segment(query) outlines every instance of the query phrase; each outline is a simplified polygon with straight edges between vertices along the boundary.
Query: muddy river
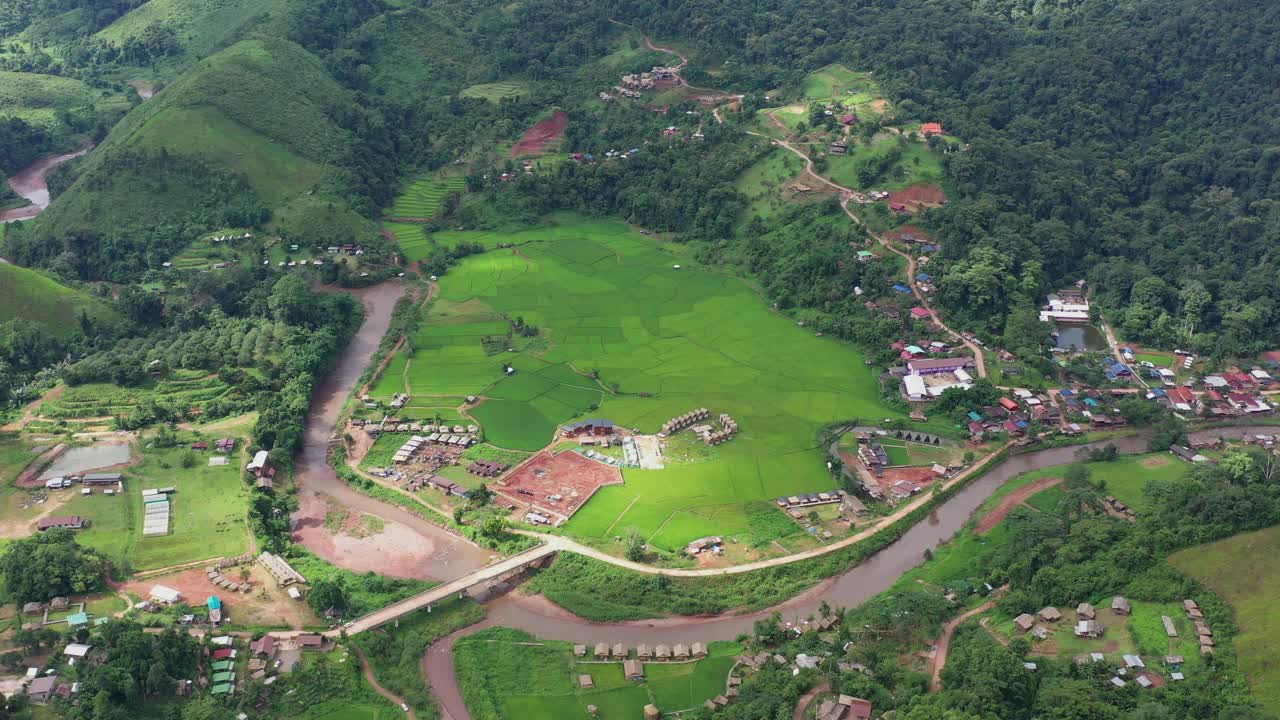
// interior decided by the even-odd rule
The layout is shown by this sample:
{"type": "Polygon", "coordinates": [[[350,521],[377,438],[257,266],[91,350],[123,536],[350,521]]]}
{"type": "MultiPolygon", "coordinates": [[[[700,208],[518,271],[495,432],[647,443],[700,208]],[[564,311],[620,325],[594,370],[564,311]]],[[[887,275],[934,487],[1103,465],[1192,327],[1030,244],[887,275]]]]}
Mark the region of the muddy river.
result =
{"type": "Polygon", "coordinates": [[[371,359],[390,323],[392,309],[406,289],[398,280],[351,292],[365,304],[365,321],[325,379],[314,393],[305,431],[304,447],[296,461],[296,480],[299,487],[300,510],[294,515],[293,539],[332,563],[360,572],[371,570],[385,575],[440,580],[453,579],[485,565],[492,554],[407,511],[361,494],[342,481],[326,461],[326,450],[343,404],[371,359]],[[334,537],[322,526],[329,502],[384,519],[386,530],[370,541],[359,541],[343,536],[334,537]],[[392,548],[380,543],[383,539],[393,543],[392,548]]]}
{"type": "Polygon", "coordinates": [[[8,179],[9,187],[16,193],[30,201],[30,205],[0,213],[0,222],[5,223],[34,218],[49,206],[51,200],[47,184],[47,177],[55,168],[72,159],[85,155],[94,147],[90,143],[71,153],[42,158],[8,179]]]}

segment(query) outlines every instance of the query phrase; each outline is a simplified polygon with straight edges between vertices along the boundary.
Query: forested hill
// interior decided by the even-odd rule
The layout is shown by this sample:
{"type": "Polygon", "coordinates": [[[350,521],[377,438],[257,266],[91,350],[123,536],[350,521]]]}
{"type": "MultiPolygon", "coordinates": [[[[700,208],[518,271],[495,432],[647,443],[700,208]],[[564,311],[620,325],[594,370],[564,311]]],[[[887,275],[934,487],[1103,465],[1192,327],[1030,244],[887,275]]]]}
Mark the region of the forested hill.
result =
{"type": "Polygon", "coordinates": [[[662,38],[684,38],[697,47],[704,66],[724,63],[709,83],[760,91],[797,83],[804,72],[837,60],[874,71],[905,113],[940,122],[973,146],[948,162],[950,204],[936,215],[948,265],[941,300],[971,325],[1000,333],[1008,311],[1056,283],[1087,277],[1127,338],[1171,344],[1193,340],[1200,351],[1242,355],[1280,339],[1280,290],[1273,281],[1280,264],[1272,250],[1280,236],[1280,148],[1280,90],[1274,80],[1280,47],[1280,4],[1229,0],[1207,4],[1190,0],[1092,0],[1049,3],[1000,0],[909,0],[830,3],[813,0],[621,0],[613,10],[662,38]]]}

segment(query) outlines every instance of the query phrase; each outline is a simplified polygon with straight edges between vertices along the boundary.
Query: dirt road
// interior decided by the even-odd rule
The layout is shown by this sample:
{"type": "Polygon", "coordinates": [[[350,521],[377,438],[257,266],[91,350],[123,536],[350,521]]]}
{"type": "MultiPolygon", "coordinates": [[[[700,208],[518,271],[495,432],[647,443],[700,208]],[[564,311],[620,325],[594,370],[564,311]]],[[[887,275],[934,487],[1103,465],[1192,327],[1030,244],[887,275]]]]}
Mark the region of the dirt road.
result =
{"type": "MultiPolygon", "coordinates": [[[[974,355],[978,377],[987,378],[987,373],[984,352],[978,345],[945,324],[920,289],[916,281],[917,268],[915,258],[910,254],[899,249],[885,237],[870,230],[858,215],[850,209],[849,204],[854,197],[855,191],[832,181],[814,171],[813,161],[803,152],[784,140],[773,140],[773,142],[795,154],[805,161],[805,171],[815,181],[841,192],[841,207],[849,218],[886,249],[904,258],[907,263],[907,284],[920,305],[927,310],[933,323],[959,343],[963,344],[974,355]]],[[[766,136],[748,131],[748,133],[762,137],[766,136]]]]}
{"type": "Polygon", "coordinates": [[[958,616],[944,626],[943,632],[936,644],[930,691],[938,693],[941,689],[941,683],[940,676],[946,664],[950,641],[955,630],[965,620],[994,608],[996,598],[1006,590],[1008,586],[1003,586],[994,592],[991,599],[981,605],[958,616]]]}
{"type": "MultiPolygon", "coordinates": [[[[375,677],[370,664],[360,648],[353,643],[347,645],[359,658],[365,679],[376,692],[399,707],[407,707],[405,701],[379,684],[375,677]]],[[[416,716],[412,708],[408,708],[405,715],[408,720],[415,720],[416,716]]]]}
{"type": "Polygon", "coordinates": [[[806,712],[808,708],[817,697],[823,693],[830,691],[830,685],[824,682],[812,688],[800,698],[794,711],[792,716],[792,720],[805,720],[806,712]]]}
{"type": "Polygon", "coordinates": [[[997,506],[981,518],[976,525],[974,532],[978,534],[984,534],[988,532],[1009,515],[1015,507],[1022,505],[1026,500],[1042,490],[1058,485],[1062,482],[1062,478],[1046,477],[1035,481],[1011,493],[1003,498],[997,506]]]}

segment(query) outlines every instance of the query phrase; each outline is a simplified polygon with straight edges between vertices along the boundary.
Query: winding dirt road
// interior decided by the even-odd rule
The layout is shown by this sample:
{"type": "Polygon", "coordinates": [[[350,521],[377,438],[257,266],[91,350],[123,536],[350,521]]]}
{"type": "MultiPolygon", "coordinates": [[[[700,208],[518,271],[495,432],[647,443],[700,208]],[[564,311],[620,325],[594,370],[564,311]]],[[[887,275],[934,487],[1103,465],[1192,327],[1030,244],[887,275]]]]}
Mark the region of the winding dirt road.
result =
{"type": "MultiPolygon", "coordinates": [[[[945,324],[919,287],[916,281],[917,269],[916,260],[911,254],[901,250],[885,237],[870,230],[859,216],[850,209],[849,205],[856,191],[830,180],[816,172],[811,158],[785,140],[770,139],[777,145],[795,154],[805,161],[805,172],[817,182],[828,186],[840,192],[842,209],[851,220],[886,249],[905,259],[907,263],[907,284],[920,305],[927,310],[932,321],[952,338],[966,347],[974,355],[978,377],[987,378],[987,372],[984,352],[978,345],[945,324]]],[[[746,131],[750,134],[762,137],[769,137],[758,133],[746,131]]]]}
{"type": "MultiPolygon", "coordinates": [[[[366,657],[358,645],[352,643],[347,646],[358,656],[362,667],[364,678],[377,693],[401,708],[408,707],[404,700],[382,686],[378,682],[366,657]]],[[[406,717],[410,720],[416,720],[416,715],[411,707],[406,712],[406,717]]]]}
{"type": "Polygon", "coordinates": [[[950,642],[955,630],[961,623],[974,616],[994,608],[996,598],[1006,590],[1008,586],[1003,586],[994,592],[991,599],[979,606],[968,611],[953,619],[944,626],[943,632],[936,644],[933,665],[930,691],[935,693],[941,691],[941,674],[946,665],[950,642]]]}

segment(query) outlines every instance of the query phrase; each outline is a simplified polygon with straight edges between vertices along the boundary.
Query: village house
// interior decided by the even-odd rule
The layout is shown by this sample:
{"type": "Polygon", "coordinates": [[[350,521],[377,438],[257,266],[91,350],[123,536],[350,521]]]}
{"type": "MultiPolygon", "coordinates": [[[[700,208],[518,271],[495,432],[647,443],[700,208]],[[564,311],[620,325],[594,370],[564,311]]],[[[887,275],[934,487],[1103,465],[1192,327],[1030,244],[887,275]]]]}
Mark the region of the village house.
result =
{"type": "Polygon", "coordinates": [[[70,516],[57,516],[40,519],[37,523],[37,529],[42,532],[52,529],[59,528],[75,530],[83,529],[85,526],[85,520],[81,516],[75,515],[70,516]]]}
{"type": "Polygon", "coordinates": [[[928,137],[934,135],[940,135],[944,134],[943,128],[939,122],[929,122],[921,124],[920,133],[922,137],[928,137]]]}
{"type": "Polygon", "coordinates": [[[1121,596],[1114,596],[1112,601],[1111,608],[1116,615],[1127,616],[1131,613],[1131,608],[1127,600],[1121,596]]]}
{"type": "Polygon", "coordinates": [[[1093,620],[1096,616],[1095,608],[1090,604],[1086,602],[1081,602],[1077,608],[1077,614],[1079,619],[1086,620],[1093,620]]]}
{"type": "Polygon", "coordinates": [[[1102,636],[1104,631],[1103,627],[1095,620],[1090,619],[1088,620],[1079,620],[1074,631],[1075,636],[1085,638],[1098,638],[1102,636]]]}
{"type": "Polygon", "coordinates": [[[1023,613],[1014,620],[1015,627],[1020,631],[1025,633],[1031,630],[1035,623],[1035,618],[1028,613],[1023,613]]]}
{"type": "Polygon", "coordinates": [[[1039,611],[1038,616],[1043,622],[1056,622],[1062,618],[1061,613],[1055,608],[1050,606],[1044,608],[1039,611]]]}

